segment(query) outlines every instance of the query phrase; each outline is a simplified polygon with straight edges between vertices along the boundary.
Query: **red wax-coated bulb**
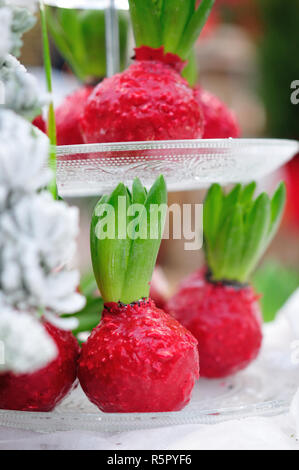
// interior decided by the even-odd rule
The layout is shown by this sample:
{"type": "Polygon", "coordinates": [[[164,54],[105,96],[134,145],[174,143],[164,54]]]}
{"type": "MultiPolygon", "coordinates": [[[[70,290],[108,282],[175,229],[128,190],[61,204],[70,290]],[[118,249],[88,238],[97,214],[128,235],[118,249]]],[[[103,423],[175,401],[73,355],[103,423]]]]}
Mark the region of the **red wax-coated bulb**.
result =
{"type": "MultiPolygon", "coordinates": [[[[93,87],[84,86],[67,96],[55,111],[56,126],[57,134],[57,145],[76,145],[83,144],[84,142],[80,125],[80,121],[87,99],[91,93],[93,87]]],[[[47,126],[45,121],[41,115],[33,120],[32,124],[45,133],[47,132],[47,126]]]]}
{"type": "Polygon", "coordinates": [[[113,413],[178,411],[188,404],[195,383],[199,375],[199,362],[196,339],[187,330],[174,319],[163,311],[157,308],[152,300],[144,300],[130,305],[112,303],[106,305],[101,322],[93,331],[87,342],[83,345],[80,357],[78,374],[81,385],[89,399],[103,411],[113,413]]]}
{"type": "Polygon", "coordinates": [[[56,344],[58,351],[58,356],[48,365],[40,370],[30,374],[17,375],[10,373],[0,374],[0,409],[24,411],[37,412],[47,412],[52,411],[59,402],[73,389],[77,376],[77,363],[79,352],[79,346],[75,337],[69,332],[63,331],[48,323],[44,323],[45,328],[56,344]]]}
{"type": "Polygon", "coordinates": [[[47,130],[46,122],[45,121],[42,115],[38,115],[31,123],[44,133],[46,134],[47,130]]]}
{"type": "Polygon", "coordinates": [[[84,142],[82,135],[80,124],[80,119],[87,100],[93,88],[91,87],[82,87],[74,92],[74,93],[65,98],[61,105],[55,110],[56,123],[57,129],[57,141],[58,145],[68,145],[83,144],[84,142]]]}
{"type": "Polygon", "coordinates": [[[95,88],[87,101],[81,121],[82,132],[86,143],[164,140],[201,138],[203,133],[203,121],[201,111],[195,98],[193,91],[177,71],[182,65],[180,58],[172,54],[163,55],[163,51],[144,47],[136,50],[136,61],[125,71],[105,80],[95,88]]]}
{"type": "Polygon", "coordinates": [[[220,138],[239,138],[241,134],[241,131],[235,115],[218,97],[198,86],[195,90],[195,97],[203,114],[204,122],[204,129],[203,138],[205,139],[220,138]]]}
{"type": "Polygon", "coordinates": [[[167,310],[193,334],[198,341],[200,360],[200,372],[202,377],[211,378],[219,378],[231,375],[247,367],[257,356],[260,350],[262,342],[261,315],[257,296],[251,287],[231,286],[220,283],[211,283],[206,278],[206,269],[195,273],[183,282],[178,292],[167,304],[167,310]]]}

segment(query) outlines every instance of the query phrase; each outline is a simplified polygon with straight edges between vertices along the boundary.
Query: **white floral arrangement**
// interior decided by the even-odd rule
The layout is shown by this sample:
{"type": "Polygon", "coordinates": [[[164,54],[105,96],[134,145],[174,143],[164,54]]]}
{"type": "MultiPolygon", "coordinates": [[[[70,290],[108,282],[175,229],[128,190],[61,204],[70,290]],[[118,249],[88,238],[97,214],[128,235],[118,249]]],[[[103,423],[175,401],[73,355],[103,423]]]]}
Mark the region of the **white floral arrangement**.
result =
{"type": "Polygon", "coordinates": [[[0,80],[4,87],[4,104],[5,108],[11,109],[30,121],[40,114],[42,106],[46,104],[48,100],[46,95],[40,97],[37,81],[34,76],[27,72],[26,68],[12,55],[8,54],[2,62],[2,66],[0,68],[0,80]]]}
{"type": "Polygon", "coordinates": [[[0,36],[0,61],[8,54],[19,55],[21,46],[23,45],[22,38],[23,34],[34,26],[36,20],[33,14],[33,9],[36,2],[28,1],[0,0],[0,19],[1,23],[0,36]]]}
{"type": "Polygon", "coordinates": [[[52,175],[46,164],[49,152],[48,138],[29,123],[9,110],[0,110],[0,299],[0,339],[8,348],[9,361],[5,360],[5,367],[14,372],[28,372],[27,366],[31,370],[37,366],[45,365],[54,358],[55,348],[49,346],[51,339],[40,325],[39,318],[41,314],[49,321],[61,328],[72,329],[77,326],[77,319],[62,319],[58,315],[75,313],[84,306],[85,299],[75,291],[79,283],[79,272],[69,271],[66,267],[75,250],[79,228],[78,221],[79,217],[77,209],[68,207],[64,201],[55,201],[49,192],[42,190],[49,182],[52,175]],[[30,328],[30,341],[27,340],[28,328],[20,328],[20,324],[29,324],[28,315],[30,315],[32,327],[35,323],[37,328],[30,328]],[[39,361],[26,360],[32,356],[38,344],[46,347],[39,347],[39,361]],[[25,356],[21,351],[25,346],[29,348],[25,356]],[[12,313],[10,326],[8,327],[9,313],[12,313]],[[23,331],[23,340],[18,340],[23,331]],[[19,321],[15,321],[18,314],[19,321]],[[12,353],[17,350],[17,354],[12,353]]]}
{"type": "Polygon", "coordinates": [[[1,106],[15,111],[30,121],[39,114],[43,105],[47,102],[48,98],[46,95],[41,97],[38,91],[37,81],[14,56],[18,56],[22,45],[22,35],[31,28],[35,23],[35,18],[33,13],[37,2],[29,1],[16,1],[0,0],[0,21],[1,25],[0,34],[0,82],[2,89],[4,103],[0,103],[1,106]]]}
{"type": "Polygon", "coordinates": [[[34,13],[36,11],[37,5],[39,2],[39,0],[6,0],[7,4],[8,4],[11,6],[19,7],[24,8],[34,13]]]}
{"type": "Polygon", "coordinates": [[[1,304],[0,325],[0,341],[4,344],[3,357],[0,361],[0,372],[13,372],[17,374],[22,374],[25,372],[30,372],[41,368],[56,357],[57,353],[57,349],[55,344],[47,333],[40,322],[35,319],[31,314],[24,312],[20,313],[1,304]]]}
{"type": "Polygon", "coordinates": [[[18,374],[30,373],[45,366],[55,358],[58,352],[56,345],[42,324],[41,317],[64,330],[77,328],[78,322],[74,317],[65,318],[65,315],[74,313],[84,308],[85,298],[76,292],[79,282],[79,272],[69,270],[67,266],[76,248],[76,241],[79,231],[79,218],[78,209],[69,207],[64,201],[57,200],[45,189],[53,177],[48,165],[50,147],[48,137],[41,132],[29,122],[38,114],[46,99],[39,97],[36,81],[16,59],[22,44],[22,35],[35,24],[34,12],[37,2],[28,0],[0,0],[0,80],[5,93],[4,105],[0,106],[0,308],[0,372],[10,372],[18,374]]]}

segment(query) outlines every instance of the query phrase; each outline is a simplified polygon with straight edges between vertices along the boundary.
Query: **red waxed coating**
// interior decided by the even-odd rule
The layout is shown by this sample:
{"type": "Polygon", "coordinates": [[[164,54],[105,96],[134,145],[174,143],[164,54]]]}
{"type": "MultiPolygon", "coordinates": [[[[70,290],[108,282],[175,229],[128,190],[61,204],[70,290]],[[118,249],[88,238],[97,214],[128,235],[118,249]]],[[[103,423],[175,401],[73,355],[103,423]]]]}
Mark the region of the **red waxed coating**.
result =
{"type": "Polygon", "coordinates": [[[16,375],[10,373],[0,374],[0,409],[14,410],[36,412],[47,412],[53,410],[58,403],[71,391],[77,377],[77,363],[79,352],[78,342],[70,332],[63,331],[45,322],[45,327],[47,331],[56,343],[58,350],[58,354],[57,358],[44,368],[32,374],[16,375]]]}
{"type": "Polygon", "coordinates": [[[172,66],[166,64],[161,61],[137,60],[125,71],[105,80],[94,89],[87,102],[81,122],[82,132],[86,143],[109,142],[142,141],[184,139],[202,138],[203,122],[201,112],[192,90],[187,83],[172,66]]]}
{"type": "Polygon", "coordinates": [[[82,387],[89,399],[104,412],[155,412],[178,411],[188,404],[195,383],[199,375],[199,362],[196,339],[174,319],[163,311],[157,308],[151,299],[134,304],[123,306],[114,303],[106,305],[100,325],[94,329],[87,342],[83,345],[79,362],[78,376],[82,387]]]}
{"type": "Polygon", "coordinates": [[[38,128],[40,130],[45,133],[47,132],[46,127],[46,123],[42,115],[38,115],[32,122],[32,124],[38,128]]]}
{"type": "MultiPolygon", "coordinates": [[[[67,96],[60,106],[55,111],[57,135],[57,145],[74,145],[83,144],[84,142],[79,121],[82,115],[84,107],[88,98],[94,87],[82,87],[69,96],[67,96]]],[[[41,115],[35,118],[32,123],[43,132],[47,134],[46,123],[44,119],[41,115]]]]}
{"type": "Polygon", "coordinates": [[[170,66],[175,69],[180,74],[184,68],[188,64],[185,62],[177,55],[169,52],[165,53],[164,46],[154,49],[148,46],[142,46],[135,49],[135,60],[142,61],[146,60],[151,61],[158,61],[163,63],[166,65],[170,66]]]}
{"type": "Polygon", "coordinates": [[[92,87],[82,87],[67,97],[65,99],[61,105],[55,111],[57,131],[57,145],[66,145],[83,144],[84,142],[81,131],[80,124],[80,119],[87,99],[93,89],[92,87]]]}
{"type": "Polygon", "coordinates": [[[221,283],[213,284],[207,281],[205,277],[206,269],[197,272],[183,282],[177,294],[168,302],[167,310],[190,331],[198,339],[200,360],[200,372],[202,377],[213,378],[219,378],[231,375],[245,368],[257,357],[262,343],[261,316],[257,296],[251,287],[237,288],[230,286],[225,286],[221,283]]]}
{"type": "Polygon", "coordinates": [[[198,86],[195,90],[195,97],[203,113],[204,119],[204,131],[203,138],[205,139],[220,138],[240,138],[241,132],[237,120],[233,112],[216,96],[198,86]]]}
{"type": "Polygon", "coordinates": [[[286,172],[287,192],[288,196],[287,203],[287,209],[286,214],[288,218],[292,225],[297,229],[299,228],[299,189],[298,191],[299,183],[299,153],[286,165],[286,172]]]}

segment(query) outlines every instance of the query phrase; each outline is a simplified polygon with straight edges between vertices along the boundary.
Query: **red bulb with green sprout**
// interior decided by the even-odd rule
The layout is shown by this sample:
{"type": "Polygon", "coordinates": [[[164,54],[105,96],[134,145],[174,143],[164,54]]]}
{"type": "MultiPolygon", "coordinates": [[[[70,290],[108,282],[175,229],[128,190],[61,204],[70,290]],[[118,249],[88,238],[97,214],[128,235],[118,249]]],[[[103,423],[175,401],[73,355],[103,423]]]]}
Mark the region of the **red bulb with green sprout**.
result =
{"type": "MultiPolygon", "coordinates": [[[[203,0],[199,2],[192,0],[130,0],[130,12],[137,46],[133,64],[125,71],[103,81],[93,89],[85,87],[68,96],[56,111],[57,129],[57,141],[59,145],[135,141],[168,140],[240,137],[240,130],[238,124],[232,112],[216,96],[201,88],[191,88],[197,81],[196,59],[194,46],[209,16],[214,0],[203,0]],[[188,78],[188,83],[183,76],[188,78]]],[[[40,116],[35,123],[40,127],[40,116]]]]}
{"type": "Polygon", "coordinates": [[[203,137],[204,139],[223,138],[239,138],[241,135],[241,130],[234,112],[229,109],[225,103],[220,100],[217,96],[199,86],[195,88],[194,92],[204,119],[204,132],[203,137]]]}
{"type": "Polygon", "coordinates": [[[213,185],[208,192],[204,206],[204,243],[206,259],[206,266],[183,281],[176,295],[168,302],[167,310],[195,336],[199,345],[201,377],[219,378],[231,375],[247,367],[258,355],[262,342],[262,318],[258,301],[259,297],[249,283],[249,277],[277,231],[282,215],[286,197],[285,185],[281,183],[271,200],[264,192],[254,199],[255,183],[244,186],[238,185],[226,196],[218,184],[213,185]]]}
{"type": "Polygon", "coordinates": [[[194,385],[199,375],[199,360],[196,340],[182,325],[164,311],[157,308],[153,300],[149,298],[150,282],[161,240],[166,215],[160,213],[156,224],[151,223],[150,215],[155,208],[167,203],[167,193],[164,178],[160,176],[148,193],[137,178],[133,184],[132,193],[121,183],[110,196],[104,196],[99,202],[95,209],[91,225],[91,252],[95,276],[104,300],[105,306],[100,324],[94,329],[88,340],[82,347],[78,374],[81,385],[88,398],[104,412],[151,412],[176,411],[181,409],[189,402],[194,385]],[[103,216],[108,227],[111,223],[115,230],[116,237],[104,237],[103,216]],[[119,197],[126,205],[127,211],[120,207],[119,197]],[[133,219],[136,208],[139,213],[137,219],[133,219]]]}
{"type": "Polygon", "coordinates": [[[137,48],[134,63],[125,71],[105,80],[95,88],[87,101],[81,121],[82,132],[86,143],[186,139],[202,138],[204,129],[203,117],[192,89],[180,73],[192,55],[193,47],[210,13],[214,0],[203,0],[197,9],[195,0],[167,0],[156,2],[152,0],[129,0],[130,10],[137,48]]]}

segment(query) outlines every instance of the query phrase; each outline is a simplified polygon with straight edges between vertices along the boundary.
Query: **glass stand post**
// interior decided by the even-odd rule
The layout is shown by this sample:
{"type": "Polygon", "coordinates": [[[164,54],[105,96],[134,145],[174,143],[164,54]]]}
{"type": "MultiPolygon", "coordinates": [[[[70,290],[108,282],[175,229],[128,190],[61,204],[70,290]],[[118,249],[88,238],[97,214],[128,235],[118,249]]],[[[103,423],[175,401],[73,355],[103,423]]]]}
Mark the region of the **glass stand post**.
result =
{"type": "Polygon", "coordinates": [[[111,77],[112,76],[120,71],[120,59],[119,36],[119,31],[118,12],[115,6],[115,0],[108,0],[108,4],[105,11],[106,49],[106,55],[107,77],[111,77]]]}

